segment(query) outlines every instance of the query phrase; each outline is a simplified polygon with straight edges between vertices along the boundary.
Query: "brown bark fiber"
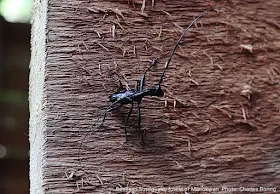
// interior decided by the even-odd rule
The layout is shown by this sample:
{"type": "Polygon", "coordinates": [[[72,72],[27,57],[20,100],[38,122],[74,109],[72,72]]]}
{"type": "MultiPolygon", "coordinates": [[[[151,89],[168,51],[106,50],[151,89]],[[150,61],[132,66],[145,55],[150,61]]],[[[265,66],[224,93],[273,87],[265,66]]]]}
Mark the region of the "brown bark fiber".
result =
{"type": "Polygon", "coordinates": [[[106,193],[110,191],[116,193],[115,188],[124,187],[149,187],[158,188],[198,186],[211,187],[275,187],[280,189],[280,96],[280,4],[279,0],[259,1],[255,0],[211,1],[153,1],[146,1],[145,6],[142,1],[132,1],[122,0],[68,1],[48,0],[46,54],[43,109],[45,124],[43,136],[45,142],[43,146],[43,188],[46,193],[106,193]],[[218,7],[199,20],[197,24],[186,33],[166,73],[162,87],[166,94],[164,98],[145,98],[142,103],[142,127],[146,132],[145,147],[140,146],[141,139],[137,129],[136,118],[136,109],[134,109],[128,125],[129,136],[126,143],[124,132],[124,122],[128,107],[109,113],[102,127],[93,126],[98,114],[108,106],[107,97],[118,89],[113,79],[109,76],[111,70],[117,72],[123,82],[132,88],[143,72],[151,63],[151,59],[155,57],[159,58],[159,64],[147,76],[146,86],[152,86],[157,80],[181,32],[194,18],[207,9],[212,5],[218,7]],[[82,138],[87,134],[81,147],[82,138]],[[79,160],[78,151],[82,152],[79,160]]]}

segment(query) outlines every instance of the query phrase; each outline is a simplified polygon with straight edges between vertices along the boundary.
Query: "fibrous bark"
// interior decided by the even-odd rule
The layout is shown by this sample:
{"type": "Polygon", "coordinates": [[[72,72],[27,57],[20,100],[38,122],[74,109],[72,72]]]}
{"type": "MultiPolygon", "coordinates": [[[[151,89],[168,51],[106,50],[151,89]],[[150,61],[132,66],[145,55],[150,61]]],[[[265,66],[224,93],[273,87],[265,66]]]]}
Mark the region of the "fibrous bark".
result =
{"type": "Polygon", "coordinates": [[[191,186],[218,188],[222,194],[222,187],[265,187],[276,188],[280,183],[280,143],[279,139],[280,85],[280,40],[279,36],[280,24],[280,4],[278,0],[258,1],[124,1],[63,1],[49,0],[47,6],[48,12],[36,12],[34,19],[46,14],[47,18],[45,33],[38,33],[40,24],[34,20],[33,29],[33,58],[41,54],[35,51],[37,43],[43,44],[37,37],[46,37],[44,50],[45,54],[41,61],[42,67],[35,71],[40,65],[32,61],[33,74],[41,73],[44,77],[31,79],[31,98],[30,104],[38,109],[31,109],[31,139],[36,138],[31,143],[31,159],[38,155],[41,166],[35,169],[31,161],[31,182],[34,181],[34,173],[38,171],[43,190],[47,193],[63,193],[76,192],[95,193],[109,191],[116,192],[116,188],[161,188],[176,187],[187,188],[191,186]],[[141,146],[141,142],[136,123],[136,109],[132,115],[128,129],[129,135],[126,142],[124,134],[124,120],[129,108],[125,107],[108,115],[102,127],[93,126],[99,113],[108,106],[107,97],[118,89],[109,73],[116,72],[124,83],[132,88],[143,72],[150,64],[152,58],[159,57],[159,64],[147,76],[146,87],[152,86],[157,81],[166,61],[183,29],[198,15],[209,8],[209,3],[216,8],[200,20],[185,36],[165,76],[162,87],[166,94],[164,98],[145,98],[142,103],[142,127],[146,132],[145,147],[141,146]],[[37,110],[40,120],[32,120],[37,110]],[[39,84],[39,89],[32,85],[39,84]],[[39,92],[39,96],[34,95],[39,92]]]}

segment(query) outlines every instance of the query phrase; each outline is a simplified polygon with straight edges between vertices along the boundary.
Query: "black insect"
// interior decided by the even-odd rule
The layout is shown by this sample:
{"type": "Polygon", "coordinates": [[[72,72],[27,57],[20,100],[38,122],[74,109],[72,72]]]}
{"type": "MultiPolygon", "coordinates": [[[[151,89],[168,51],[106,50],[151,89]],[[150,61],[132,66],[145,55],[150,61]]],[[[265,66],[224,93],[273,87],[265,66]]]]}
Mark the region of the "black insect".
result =
{"type": "MultiPolygon", "coordinates": [[[[131,105],[130,109],[126,117],[125,122],[125,134],[127,138],[127,132],[126,128],[128,120],[129,119],[132,112],[134,102],[135,103],[137,104],[137,111],[138,129],[141,135],[142,144],[144,144],[144,137],[145,131],[141,129],[141,117],[140,106],[143,98],[147,96],[156,96],[161,97],[165,94],[161,88],[161,84],[163,80],[165,73],[178,46],[180,42],[184,35],[193,24],[201,17],[206,14],[209,10],[207,10],[201,14],[196,18],[195,18],[189,26],[184,30],[182,34],[179,38],[167,62],[163,71],[157,84],[150,88],[144,88],[145,82],[145,77],[147,72],[157,63],[157,59],[153,59],[150,67],[146,69],[140,80],[137,80],[136,83],[135,88],[130,90],[124,89],[122,82],[116,77],[115,78],[119,83],[119,90],[111,95],[109,96],[108,101],[112,102],[110,106],[101,114],[100,114],[98,118],[103,117],[103,118],[99,127],[104,121],[108,112],[119,108],[123,105],[127,104],[131,105]]],[[[94,125],[96,124],[98,120],[97,120],[94,125]]]]}

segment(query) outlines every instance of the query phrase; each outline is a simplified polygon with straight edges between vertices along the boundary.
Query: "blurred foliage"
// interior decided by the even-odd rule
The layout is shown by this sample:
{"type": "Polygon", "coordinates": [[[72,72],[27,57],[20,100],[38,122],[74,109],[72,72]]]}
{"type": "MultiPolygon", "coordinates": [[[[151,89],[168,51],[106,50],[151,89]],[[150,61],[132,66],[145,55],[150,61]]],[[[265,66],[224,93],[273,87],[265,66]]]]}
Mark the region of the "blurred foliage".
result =
{"type": "Polygon", "coordinates": [[[0,103],[12,103],[14,104],[28,106],[28,93],[26,92],[25,94],[25,92],[10,90],[4,90],[0,91],[0,103]]]}
{"type": "Polygon", "coordinates": [[[17,22],[22,23],[26,23],[30,22],[31,14],[32,0],[0,0],[0,13],[8,22],[12,22],[17,23],[17,22]]]}
{"type": "Polygon", "coordinates": [[[16,147],[18,148],[12,147],[6,147],[6,152],[4,157],[8,159],[24,160],[28,160],[29,155],[28,150],[29,152],[28,148],[20,148],[16,147]]]}

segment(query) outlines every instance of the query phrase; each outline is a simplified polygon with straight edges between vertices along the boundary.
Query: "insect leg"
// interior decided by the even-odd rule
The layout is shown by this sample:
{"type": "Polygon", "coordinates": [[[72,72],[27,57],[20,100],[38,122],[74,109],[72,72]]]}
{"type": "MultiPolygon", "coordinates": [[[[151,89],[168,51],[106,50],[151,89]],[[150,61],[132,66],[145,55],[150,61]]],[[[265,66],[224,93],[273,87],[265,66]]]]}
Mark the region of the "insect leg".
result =
{"type": "MultiPolygon", "coordinates": [[[[105,119],[107,112],[114,110],[122,106],[124,104],[116,104],[120,102],[117,101],[113,103],[112,103],[103,113],[98,116],[96,121],[94,122],[93,126],[95,126],[99,120],[102,115],[103,117],[101,124],[96,127],[98,127],[102,125],[105,119]],[[116,106],[114,108],[114,105],[118,105],[116,106]]],[[[92,129],[90,129],[86,134],[81,140],[81,141],[78,152],[78,159],[80,162],[80,166],[82,166],[81,155],[81,151],[85,138],[92,133],[92,129]]]]}
{"type": "Polygon", "coordinates": [[[120,103],[120,100],[114,102],[108,107],[107,108],[103,113],[102,113],[97,116],[97,120],[94,122],[93,126],[95,126],[99,120],[101,116],[102,117],[103,115],[103,118],[101,124],[97,126],[97,127],[101,126],[105,119],[107,112],[114,110],[122,106],[123,104],[120,103]],[[116,107],[113,106],[116,105],[116,107]]]}
{"type": "Polygon", "coordinates": [[[118,91],[120,91],[124,89],[123,85],[120,79],[115,75],[112,75],[110,76],[118,82],[118,91]]]}
{"type": "Polygon", "coordinates": [[[135,91],[138,92],[139,91],[138,86],[139,88],[139,80],[137,80],[135,86],[135,91]]]}
{"type": "Polygon", "coordinates": [[[138,125],[138,129],[141,135],[142,146],[143,144],[144,146],[144,133],[141,129],[141,119],[140,104],[142,102],[138,102],[137,107],[137,115],[138,125]]]}
{"type": "MultiPolygon", "coordinates": [[[[105,119],[107,112],[114,110],[122,106],[121,101],[123,99],[119,99],[119,100],[114,102],[108,107],[107,108],[105,111],[98,116],[96,121],[94,122],[92,126],[96,126],[96,125],[100,118],[101,117],[103,116],[103,119],[100,125],[98,126],[101,126],[105,119]],[[117,105],[116,106],[116,107],[113,106],[117,105]]],[[[80,155],[81,157],[81,151],[83,144],[83,143],[87,136],[91,134],[92,133],[92,129],[90,129],[86,134],[81,140],[81,141],[78,153],[78,159],[80,162],[80,166],[82,166],[81,163],[82,163],[81,159],[80,155]]]]}
{"type": "Polygon", "coordinates": [[[133,103],[132,102],[131,107],[126,117],[125,122],[125,131],[126,141],[127,139],[127,132],[126,128],[128,120],[129,119],[132,112],[133,107],[133,103]]]}
{"type": "Polygon", "coordinates": [[[97,126],[100,127],[102,125],[105,120],[107,113],[113,110],[115,110],[121,107],[123,104],[120,104],[115,107],[112,107],[108,109],[103,113],[103,117],[102,122],[97,126]]]}
{"type": "Polygon", "coordinates": [[[152,65],[146,69],[143,75],[142,76],[140,83],[140,92],[144,91],[143,90],[144,85],[145,81],[145,76],[147,72],[148,71],[155,65],[157,64],[157,58],[154,58],[152,61],[152,65]]]}

